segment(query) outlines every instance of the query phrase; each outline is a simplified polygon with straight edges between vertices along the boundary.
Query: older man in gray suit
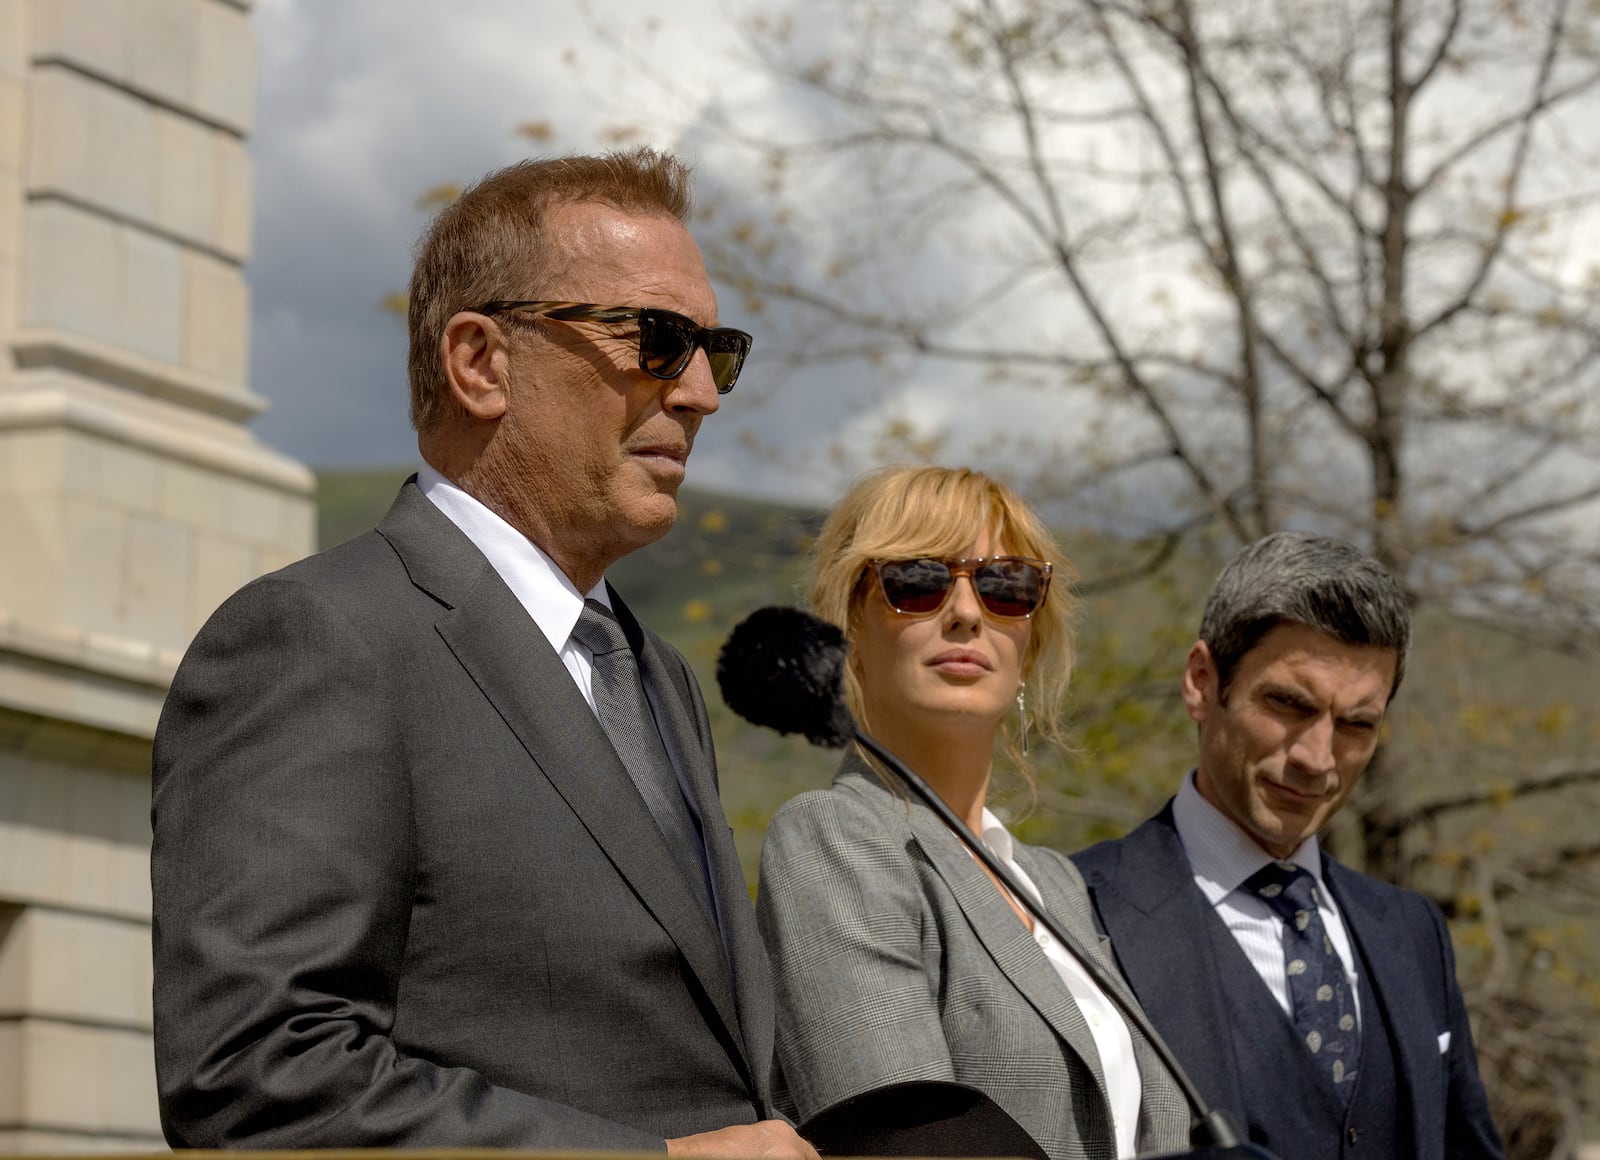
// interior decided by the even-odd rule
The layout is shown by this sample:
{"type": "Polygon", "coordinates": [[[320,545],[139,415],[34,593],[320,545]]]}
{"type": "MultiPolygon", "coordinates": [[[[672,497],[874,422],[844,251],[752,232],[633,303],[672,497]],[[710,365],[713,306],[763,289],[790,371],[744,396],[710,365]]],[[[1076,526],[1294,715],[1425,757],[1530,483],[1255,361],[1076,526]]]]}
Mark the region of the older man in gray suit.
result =
{"type": "Polygon", "coordinates": [[[647,1148],[687,1155],[816,1157],[785,1122],[770,1119],[771,996],[744,880],[721,809],[704,703],[684,659],[636,620],[602,579],[609,564],[667,532],[694,435],[739,373],[750,336],[716,326],[717,302],[686,227],[688,174],[673,158],[646,152],[524,163],[488,176],[439,216],[420,247],[410,298],[412,416],[424,462],[375,531],[246,586],[203,627],[175,679],[156,738],[153,802],[156,1056],[164,1130],[174,1146],[647,1148]]]}

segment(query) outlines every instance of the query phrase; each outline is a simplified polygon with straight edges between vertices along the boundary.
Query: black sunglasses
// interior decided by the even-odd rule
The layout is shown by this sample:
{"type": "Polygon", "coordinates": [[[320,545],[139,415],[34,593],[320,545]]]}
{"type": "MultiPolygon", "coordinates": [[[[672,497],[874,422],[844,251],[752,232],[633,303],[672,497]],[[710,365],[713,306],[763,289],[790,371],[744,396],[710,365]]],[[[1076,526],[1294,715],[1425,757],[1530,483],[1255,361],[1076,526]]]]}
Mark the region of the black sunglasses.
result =
{"type": "Polygon", "coordinates": [[[708,328],[677,312],[649,307],[612,307],[570,302],[497,300],[475,308],[477,313],[492,315],[515,311],[559,321],[587,321],[605,323],[637,322],[639,329],[639,368],[659,380],[677,379],[689,365],[697,346],[705,349],[718,393],[725,394],[732,390],[753,342],[751,334],[732,328],[708,328]]]}
{"type": "Polygon", "coordinates": [[[938,612],[947,601],[958,576],[969,575],[982,606],[990,615],[1005,619],[1028,619],[1044,603],[1054,566],[1049,562],[1014,556],[997,556],[968,559],[946,558],[924,558],[905,560],[873,560],[867,565],[875,574],[886,602],[897,614],[923,616],[938,612]]]}

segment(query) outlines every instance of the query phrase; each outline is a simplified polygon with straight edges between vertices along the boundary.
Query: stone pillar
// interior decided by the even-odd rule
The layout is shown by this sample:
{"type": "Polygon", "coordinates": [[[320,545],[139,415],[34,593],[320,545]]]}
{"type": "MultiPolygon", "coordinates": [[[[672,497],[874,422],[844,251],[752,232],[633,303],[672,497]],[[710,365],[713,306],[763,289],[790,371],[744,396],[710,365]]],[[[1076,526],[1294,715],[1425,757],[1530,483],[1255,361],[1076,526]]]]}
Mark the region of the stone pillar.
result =
{"type": "Polygon", "coordinates": [[[0,1152],[152,1148],[161,1144],[150,1043],[149,744],[169,679],[191,635],[220,601],[250,578],[309,553],[313,541],[312,476],[304,467],[261,445],[243,425],[265,405],[247,388],[249,296],[242,270],[251,242],[251,168],[244,141],[252,125],[256,66],[248,0],[0,0],[0,1152]]]}

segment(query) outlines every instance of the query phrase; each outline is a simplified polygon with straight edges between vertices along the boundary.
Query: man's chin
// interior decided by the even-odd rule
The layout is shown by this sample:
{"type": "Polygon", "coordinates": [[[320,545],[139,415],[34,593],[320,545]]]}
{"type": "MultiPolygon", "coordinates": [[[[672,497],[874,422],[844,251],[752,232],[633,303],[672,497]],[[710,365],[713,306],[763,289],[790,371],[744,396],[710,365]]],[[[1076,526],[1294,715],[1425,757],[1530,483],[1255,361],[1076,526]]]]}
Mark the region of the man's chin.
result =
{"type": "Polygon", "coordinates": [[[671,492],[662,491],[655,494],[635,497],[627,506],[627,520],[634,551],[655,542],[668,533],[675,524],[678,509],[675,486],[671,492]]]}
{"type": "Polygon", "coordinates": [[[1256,842],[1275,858],[1287,858],[1315,831],[1307,819],[1270,814],[1265,817],[1258,817],[1253,829],[1256,842]]]}

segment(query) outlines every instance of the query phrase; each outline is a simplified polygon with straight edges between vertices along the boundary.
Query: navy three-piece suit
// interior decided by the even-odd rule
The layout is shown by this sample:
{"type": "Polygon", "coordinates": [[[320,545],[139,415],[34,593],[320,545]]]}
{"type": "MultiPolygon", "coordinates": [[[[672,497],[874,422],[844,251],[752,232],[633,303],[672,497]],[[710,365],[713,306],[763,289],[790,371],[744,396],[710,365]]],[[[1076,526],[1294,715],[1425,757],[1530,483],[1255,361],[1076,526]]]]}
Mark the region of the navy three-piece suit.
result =
{"type": "Polygon", "coordinates": [[[1362,1030],[1359,1078],[1347,1107],[1319,1072],[1290,1022],[1195,881],[1168,802],[1166,808],[1122,839],[1102,843],[1075,855],[1119,964],[1143,1007],[1212,1107],[1226,1109],[1246,1129],[1249,1139],[1290,1160],[1374,1157],[1443,1160],[1504,1156],[1482,1086],[1446,926],[1438,908],[1420,895],[1356,873],[1323,854],[1324,877],[1350,933],[1362,982],[1362,1030]]]}

